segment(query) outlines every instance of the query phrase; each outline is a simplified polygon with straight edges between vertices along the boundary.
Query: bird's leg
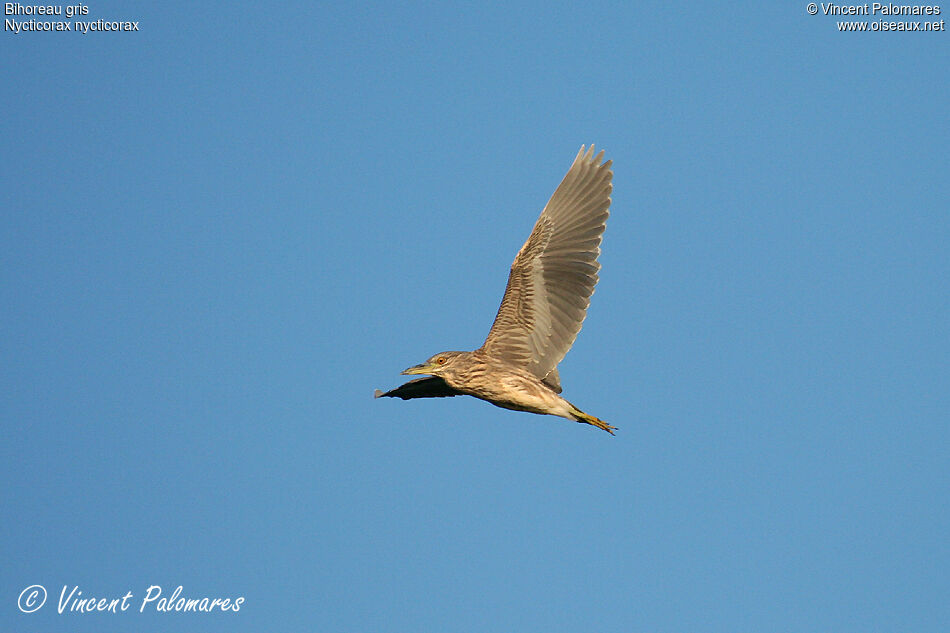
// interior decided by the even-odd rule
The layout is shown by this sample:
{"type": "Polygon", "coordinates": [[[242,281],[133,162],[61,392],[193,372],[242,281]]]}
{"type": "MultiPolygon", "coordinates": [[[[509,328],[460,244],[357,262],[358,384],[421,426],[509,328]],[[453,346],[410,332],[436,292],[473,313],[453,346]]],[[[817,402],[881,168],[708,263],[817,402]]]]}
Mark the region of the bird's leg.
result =
{"type": "Polygon", "coordinates": [[[575,417],[575,421],[582,422],[589,424],[606,431],[612,435],[617,428],[592,415],[587,414],[580,410],[575,406],[571,404],[571,412],[575,417]]]}

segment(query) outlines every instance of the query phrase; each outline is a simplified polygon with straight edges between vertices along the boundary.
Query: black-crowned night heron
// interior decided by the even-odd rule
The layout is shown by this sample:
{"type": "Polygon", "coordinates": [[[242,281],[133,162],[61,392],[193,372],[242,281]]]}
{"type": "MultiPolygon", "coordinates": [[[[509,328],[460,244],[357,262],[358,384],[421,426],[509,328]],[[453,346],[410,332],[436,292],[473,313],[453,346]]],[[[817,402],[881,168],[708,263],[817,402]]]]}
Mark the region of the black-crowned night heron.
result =
{"type": "Polygon", "coordinates": [[[488,336],[481,348],[471,352],[448,351],[436,354],[423,363],[406,369],[402,374],[431,376],[413,380],[386,393],[376,390],[376,397],[398,397],[403,399],[471,395],[503,408],[558,416],[595,426],[612,434],[616,427],[582,411],[562,397],[557,366],[571,347],[582,326],[598,276],[600,247],[611,200],[611,161],[602,163],[604,151],[594,156],[594,146],[587,150],[582,146],[571,167],[542,212],[530,235],[513,262],[503,300],[488,336]]]}

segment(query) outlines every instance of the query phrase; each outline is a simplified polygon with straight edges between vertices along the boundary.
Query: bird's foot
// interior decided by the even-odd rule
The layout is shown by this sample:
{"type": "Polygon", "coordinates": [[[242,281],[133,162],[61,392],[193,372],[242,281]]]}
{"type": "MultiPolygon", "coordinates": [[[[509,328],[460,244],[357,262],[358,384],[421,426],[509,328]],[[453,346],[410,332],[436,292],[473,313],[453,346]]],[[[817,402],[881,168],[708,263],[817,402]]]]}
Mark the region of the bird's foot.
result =
{"type": "Polygon", "coordinates": [[[587,423],[603,430],[615,436],[614,432],[617,428],[594,416],[584,413],[572,405],[573,413],[576,417],[577,421],[587,423]]]}
{"type": "Polygon", "coordinates": [[[593,425],[611,434],[611,435],[615,435],[614,431],[617,430],[617,427],[611,425],[600,419],[590,415],[591,420],[587,422],[593,425]]]}

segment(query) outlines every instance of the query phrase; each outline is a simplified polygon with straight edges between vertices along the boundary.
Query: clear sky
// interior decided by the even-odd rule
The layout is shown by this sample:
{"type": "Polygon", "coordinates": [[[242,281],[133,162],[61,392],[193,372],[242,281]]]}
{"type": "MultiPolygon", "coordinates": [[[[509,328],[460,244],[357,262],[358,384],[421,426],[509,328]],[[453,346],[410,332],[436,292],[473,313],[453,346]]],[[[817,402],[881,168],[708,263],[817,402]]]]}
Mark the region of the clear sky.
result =
{"type": "MultiPolygon", "coordinates": [[[[944,32],[837,32],[836,19],[797,1],[717,3],[244,3],[234,2],[90,3],[83,21],[137,20],[139,32],[0,33],[0,375],[1,628],[5,631],[714,631],[936,632],[950,630],[950,35],[944,32]],[[614,196],[603,245],[601,278],[582,333],[559,369],[566,398],[620,428],[616,437],[563,419],[502,410],[475,399],[373,400],[373,389],[400,385],[399,371],[441,350],[479,347],[495,315],[512,259],[580,146],[591,142],[614,161],[614,196]],[[188,598],[245,598],[238,613],[165,613],[138,608],[152,584],[188,598]],[[97,598],[133,597],[126,613],[56,613],[63,587],[97,598]],[[17,608],[21,591],[36,583],[49,591],[46,606],[30,615],[17,608]]],[[[850,19],[918,21],[881,15],[850,19]]]]}

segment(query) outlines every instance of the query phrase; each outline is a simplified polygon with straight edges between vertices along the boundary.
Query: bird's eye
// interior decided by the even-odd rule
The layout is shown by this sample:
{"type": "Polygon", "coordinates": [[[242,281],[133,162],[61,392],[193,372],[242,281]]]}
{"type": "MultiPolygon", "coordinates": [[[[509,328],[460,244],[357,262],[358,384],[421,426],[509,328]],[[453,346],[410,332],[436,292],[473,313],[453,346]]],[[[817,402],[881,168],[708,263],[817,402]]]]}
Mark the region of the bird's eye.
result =
{"type": "Polygon", "coordinates": [[[440,357],[435,361],[440,365],[444,365],[446,361],[446,358],[444,357],[440,357]]]}

